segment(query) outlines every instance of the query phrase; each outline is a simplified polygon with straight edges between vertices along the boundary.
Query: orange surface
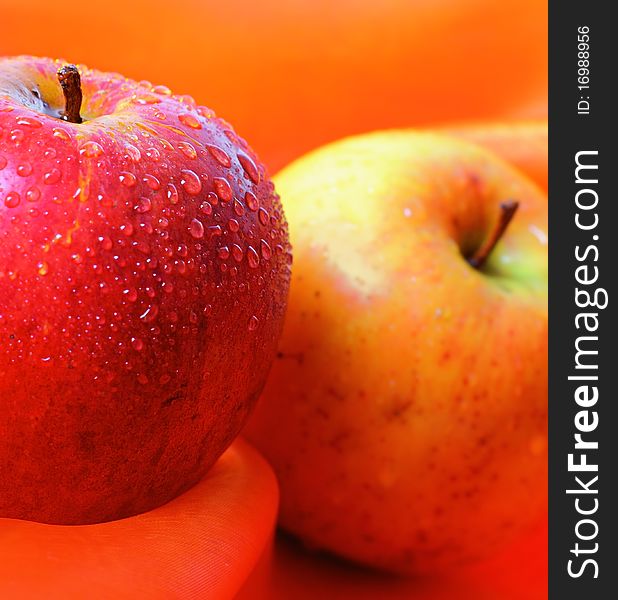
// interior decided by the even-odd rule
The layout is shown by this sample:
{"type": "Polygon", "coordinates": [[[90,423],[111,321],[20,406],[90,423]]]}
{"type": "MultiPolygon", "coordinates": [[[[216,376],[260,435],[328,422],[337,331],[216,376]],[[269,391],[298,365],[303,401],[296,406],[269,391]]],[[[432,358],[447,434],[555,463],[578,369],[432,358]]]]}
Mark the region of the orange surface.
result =
{"type": "Polygon", "coordinates": [[[543,600],[547,598],[547,522],[544,521],[499,554],[487,561],[430,577],[419,579],[404,579],[362,569],[326,556],[317,555],[303,549],[295,541],[283,536],[278,536],[269,582],[251,580],[238,596],[237,600],[461,600],[543,600]]]}
{"type": "Polygon", "coordinates": [[[209,474],[194,488],[161,508],[127,519],[95,525],[77,526],[60,526],[0,518],[0,598],[61,600],[156,599],[191,599],[228,600],[234,597],[270,544],[277,506],[278,494],[273,472],[257,452],[244,442],[238,440],[219,460],[209,474]]]}
{"type": "Polygon", "coordinates": [[[64,0],[61,5],[45,0],[2,0],[2,30],[0,54],[23,53],[62,57],[104,70],[113,70],[136,79],[146,79],[169,86],[178,93],[189,93],[227,119],[251,144],[272,172],[310,149],[343,136],[382,128],[404,127],[463,119],[494,119],[547,116],[547,2],[543,0],[361,0],[265,0],[257,3],[246,0],[109,0],[105,3],[64,0]]]}

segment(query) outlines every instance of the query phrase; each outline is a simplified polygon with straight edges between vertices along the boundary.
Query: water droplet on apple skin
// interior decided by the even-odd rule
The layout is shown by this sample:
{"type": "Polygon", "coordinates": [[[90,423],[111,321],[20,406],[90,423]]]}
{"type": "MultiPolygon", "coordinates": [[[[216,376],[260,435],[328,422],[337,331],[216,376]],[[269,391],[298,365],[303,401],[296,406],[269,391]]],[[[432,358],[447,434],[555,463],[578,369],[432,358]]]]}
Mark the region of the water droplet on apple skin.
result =
{"type": "Polygon", "coordinates": [[[248,208],[253,212],[257,212],[260,208],[258,199],[253,192],[247,191],[245,195],[245,202],[248,208]]]}
{"type": "Polygon", "coordinates": [[[19,147],[24,140],[25,136],[23,130],[19,129],[12,129],[9,134],[9,139],[15,147],[19,147]]]}
{"type": "Polygon", "coordinates": [[[32,173],[32,165],[29,163],[23,163],[18,165],[16,171],[18,176],[23,177],[27,177],[31,175],[32,173]]]}
{"type": "Polygon", "coordinates": [[[258,254],[252,246],[248,246],[246,251],[247,261],[249,265],[253,270],[259,267],[260,259],[258,254]]]}
{"type": "Polygon", "coordinates": [[[170,96],[172,95],[172,91],[167,86],[161,85],[156,85],[152,87],[152,92],[158,94],[165,96],[170,96]]]}
{"type": "Polygon", "coordinates": [[[135,209],[138,213],[142,214],[146,213],[150,211],[152,207],[152,203],[150,199],[146,197],[140,197],[137,202],[135,209]]]}
{"type": "Polygon", "coordinates": [[[66,142],[71,140],[71,136],[65,129],[61,128],[54,128],[53,131],[53,135],[54,137],[66,142]]]}
{"type": "Polygon", "coordinates": [[[54,185],[60,182],[62,177],[62,174],[60,170],[56,168],[53,168],[44,174],[43,179],[43,183],[46,185],[54,185]]]}
{"type": "Polygon", "coordinates": [[[192,129],[198,130],[203,128],[198,118],[194,115],[190,113],[182,113],[178,115],[178,120],[184,125],[192,129]]]}
{"type": "Polygon", "coordinates": [[[143,177],[142,181],[150,190],[155,191],[159,190],[161,186],[161,183],[158,177],[150,173],[146,173],[143,177]]]}
{"type": "Polygon", "coordinates": [[[200,239],[204,237],[204,227],[202,223],[199,219],[196,218],[191,221],[190,228],[190,233],[192,237],[196,239],[200,239]]]}
{"type": "Polygon", "coordinates": [[[240,217],[241,217],[245,214],[245,210],[243,205],[238,199],[234,199],[233,205],[233,209],[236,215],[240,217]]]}
{"type": "Polygon", "coordinates": [[[232,188],[226,178],[218,177],[213,178],[213,184],[215,192],[217,196],[220,200],[224,202],[228,202],[232,200],[233,196],[232,188]]]}
{"type": "Polygon", "coordinates": [[[44,276],[48,274],[49,270],[49,266],[47,262],[43,261],[37,265],[37,271],[40,276],[44,276]]]}
{"type": "Polygon", "coordinates": [[[272,251],[269,244],[264,239],[260,239],[260,247],[262,258],[265,260],[270,260],[270,259],[272,255],[272,251]]]}
{"type": "Polygon", "coordinates": [[[156,163],[160,161],[161,157],[161,153],[157,148],[151,147],[147,149],[146,148],[145,154],[147,158],[156,163]]]}
{"type": "Polygon", "coordinates": [[[40,190],[36,187],[30,187],[26,192],[26,200],[29,202],[36,202],[40,199],[41,195],[41,194],[40,190]]]}
{"type": "Polygon", "coordinates": [[[220,165],[226,168],[231,168],[231,160],[228,154],[224,150],[217,146],[211,145],[207,145],[207,148],[210,153],[220,165]]]}
{"type": "Polygon", "coordinates": [[[124,290],[123,293],[127,301],[132,303],[137,301],[138,297],[138,293],[136,289],[134,288],[131,288],[124,290]]]}
{"type": "Polygon", "coordinates": [[[135,163],[139,163],[141,160],[141,153],[138,148],[131,144],[126,144],[125,147],[126,156],[131,162],[135,163]]]}
{"type": "Polygon", "coordinates": [[[138,105],[152,105],[157,104],[161,102],[161,98],[154,95],[146,94],[140,95],[134,95],[131,100],[134,103],[138,105]]]}
{"type": "Polygon", "coordinates": [[[33,117],[21,116],[16,119],[17,125],[29,127],[33,129],[38,129],[42,127],[42,124],[40,120],[33,117]]]}
{"type": "Polygon", "coordinates": [[[268,225],[269,220],[269,216],[267,211],[263,207],[258,210],[258,214],[259,222],[264,226],[268,225]]]}
{"type": "Polygon", "coordinates": [[[151,323],[157,318],[159,311],[159,306],[156,304],[152,304],[141,314],[139,318],[145,323],[151,323]]]}
{"type": "Polygon", "coordinates": [[[242,262],[243,258],[243,251],[241,247],[237,244],[232,244],[232,255],[235,261],[238,262],[242,262]]]}
{"type": "Polygon", "coordinates": [[[194,146],[189,142],[182,141],[177,144],[178,150],[187,158],[194,161],[197,157],[197,152],[194,146]]]}
{"type": "Polygon", "coordinates": [[[199,177],[193,170],[187,169],[183,169],[181,172],[181,177],[182,177],[180,182],[182,187],[189,195],[194,196],[198,195],[202,189],[202,185],[201,181],[199,177]]]}
{"type": "Polygon", "coordinates": [[[242,167],[244,172],[254,184],[258,184],[260,180],[259,172],[255,163],[249,156],[244,153],[239,152],[237,157],[242,167]]]}
{"type": "Polygon", "coordinates": [[[137,179],[133,173],[125,171],[121,171],[119,175],[119,180],[122,185],[128,188],[131,188],[135,186],[137,182],[137,179]]]}
{"type": "Polygon", "coordinates": [[[15,208],[20,205],[21,199],[19,193],[15,192],[10,192],[5,195],[4,201],[4,205],[8,208],[15,208]]]}
{"type": "Polygon", "coordinates": [[[176,187],[173,183],[168,183],[167,186],[167,193],[166,191],[167,198],[172,205],[178,204],[179,200],[179,196],[178,191],[176,187]]]}
{"type": "Polygon", "coordinates": [[[101,156],[104,152],[103,147],[98,143],[94,141],[87,141],[81,146],[80,150],[80,154],[88,158],[97,158],[101,156]]]}

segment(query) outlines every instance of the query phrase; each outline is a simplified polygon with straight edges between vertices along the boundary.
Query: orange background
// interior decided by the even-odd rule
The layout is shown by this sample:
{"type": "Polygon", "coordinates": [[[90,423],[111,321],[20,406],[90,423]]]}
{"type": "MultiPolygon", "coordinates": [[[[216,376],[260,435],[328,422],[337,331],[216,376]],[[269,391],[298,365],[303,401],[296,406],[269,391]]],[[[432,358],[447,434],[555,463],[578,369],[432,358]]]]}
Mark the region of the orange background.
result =
{"type": "Polygon", "coordinates": [[[377,129],[470,119],[500,120],[547,115],[547,3],[543,0],[267,0],[110,0],[103,2],[28,0],[0,0],[1,21],[0,54],[30,54],[58,57],[171,87],[175,92],[191,94],[233,124],[273,172],[306,151],[342,136],[377,129]]]}
{"type": "Polygon", "coordinates": [[[543,600],[547,598],[547,522],[538,525],[512,545],[491,559],[480,563],[430,577],[415,579],[403,579],[365,570],[331,558],[308,553],[290,539],[281,537],[277,541],[268,579],[261,573],[254,579],[249,581],[237,600],[491,600],[543,600]]]}

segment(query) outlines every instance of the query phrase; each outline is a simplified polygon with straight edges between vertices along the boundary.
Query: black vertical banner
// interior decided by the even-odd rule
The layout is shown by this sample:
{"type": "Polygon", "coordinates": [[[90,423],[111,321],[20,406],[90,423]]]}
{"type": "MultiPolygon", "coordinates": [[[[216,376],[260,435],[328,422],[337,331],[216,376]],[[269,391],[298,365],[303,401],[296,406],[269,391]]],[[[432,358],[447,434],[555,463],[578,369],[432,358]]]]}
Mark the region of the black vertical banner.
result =
{"type": "Polygon", "coordinates": [[[549,365],[550,386],[549,393],[549,598],[554,600],[618,598],[615,582],[618,571],[618,485],[614,484],[618,471],[618,333],[613,321],[618,273],[618,222],[615,218],[618,189],[612,182],[618,171],[618,152],[615,138],[617,101],[612,83],[618,81],[617,53],[618,30],[608,11],[613,3],[549,0],[549,159],[550,261],[549,292],[550,320],[549,365]]]}

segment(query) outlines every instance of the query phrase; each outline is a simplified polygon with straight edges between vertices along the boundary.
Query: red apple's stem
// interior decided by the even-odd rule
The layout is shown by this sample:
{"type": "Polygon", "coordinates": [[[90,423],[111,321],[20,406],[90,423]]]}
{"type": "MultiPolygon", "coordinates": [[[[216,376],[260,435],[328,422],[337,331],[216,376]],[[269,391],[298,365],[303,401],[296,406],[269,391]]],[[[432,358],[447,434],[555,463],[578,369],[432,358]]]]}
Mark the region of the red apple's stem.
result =
{"type": "Polygon", "coordinates": [[[501,239],[505,231],[519,207],[519,202],[512,200],[508,200],[500,204],[500,213],[499,218],[490,235],[481,246],[468,261],[471,266],[477,269],[481,269],[499,240],[501,239]]]}
{"type": "Polygon", "coordinates": [[[83,123],[80,114],[82,99],[81,80],[79,72],[75,65],[70,64],[59,69],[57,73],[58,80],[62,88],[65,100],[65,109],[61,116],[63,120],[73,123],[83,123]]]}

